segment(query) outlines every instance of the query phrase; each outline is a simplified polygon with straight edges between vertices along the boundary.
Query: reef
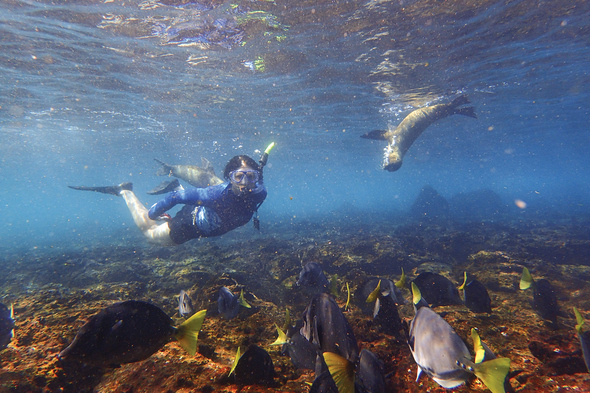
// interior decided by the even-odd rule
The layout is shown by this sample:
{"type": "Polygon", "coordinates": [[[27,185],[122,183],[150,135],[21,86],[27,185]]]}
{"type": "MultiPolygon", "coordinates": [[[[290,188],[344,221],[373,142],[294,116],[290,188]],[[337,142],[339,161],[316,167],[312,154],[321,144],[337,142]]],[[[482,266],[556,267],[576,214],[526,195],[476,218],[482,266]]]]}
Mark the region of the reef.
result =
{"type": "MultiPolygon", "coordinates": [[[[0,298],[3,304],[14,304],[16,326],[13,341],[0,354],[0,392],[307,392],[315,374],[311,371],[295,369],[289,358],[281,355],[280,348],[269,345],[276,339],[275,324],[284,325],[286,308],[294,319],[300,318],[312,295],[295,285],[302,267],[308,262],[318,262],[329,279],[336,279],[337,303],[343,308],[347,299],[346,283],[353,295],[369,275],[399,280],[402,267],[411,280],[424,270],[443,274],[459,287],[465,272],[475,275],[486,287],[492,300],[492,313],[473,314],[463,305],[435,307],[470,346],[469,330],[476,326],[482,339],[497,355],[512,359],[508,383],[514,392],[590,391],[590,376],[586,369],[576,331],[572,307],[577,307],[585,319],[590,321],[590,220],[581,217],[549,221],[542,219],[464,222],[412,221],[402,217],[383,217],[369,225],[351,225],[354,219],[332,215],[312,222],[301,221],[263,226],[264,233],[258,236],[251,227],[225,239],[193,241],[172,249],[146,246],[141,239],[93,249],[19,250],[4,253],[0,262],[0,298]],[[209,310],[199,337],[198,352],[192,358],[174,341],[144,361],[103,369],[60,361],[57,357],[88,318],[114,302],[133,299],[148,301],[160,307],[179,324],[185,319],[179,317],[177,296],[181,289],[187,291],[196,309],[209,310]],[[228,375],[238,346],[244,350],[254,344],[269,352],[276,372],[272,382],[240,386],[228,375]],[[523,266],[528,268],[536,279],[546,278],[553,284],[563,314],[556,325],[544,321],[531,307],[532,292],[518,289],[523,266]],[[235,319],[225,320],[217,314],[217,294],[222,285],[237,293],[242,289],[251,309],[243,308],[235,319]]],[[[364,299],[353,299],[345,313],[361,349],[370,349],[383,362],[388,392],[447,392],[426,376],[415,382],[416,367],[404,338],[388,334],[358,305],[364,299]]],[[[475,379],[453,391],[487,391],[484,385],[475,379]]],[[[411,304],[399,306],[400,317],[409,323],[414,314],[411,304]]]]}

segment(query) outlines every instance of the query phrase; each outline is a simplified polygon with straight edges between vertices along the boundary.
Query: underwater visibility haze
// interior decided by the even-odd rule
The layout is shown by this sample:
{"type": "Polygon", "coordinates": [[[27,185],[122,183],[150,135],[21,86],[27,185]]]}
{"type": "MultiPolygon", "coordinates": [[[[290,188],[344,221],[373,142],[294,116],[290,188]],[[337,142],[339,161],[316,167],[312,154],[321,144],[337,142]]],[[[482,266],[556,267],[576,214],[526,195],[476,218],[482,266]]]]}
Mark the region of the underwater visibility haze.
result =
{"type": "MultiPolygon", "coordinates": [[[[276,0],[76,0],[70,1],[0,0],[0,250],[0,392],[259,391],[307,392],[351,389],[331,376],[336,369],[354,370],[352,390],[399,392],[447,391],[425,373],[419,378],[406,331],[415,314],[412,302],[394,301],[392,282],[407,300],[412,298],[409,284],[424,272],[445,276],[453,296],[465,279],[458,302],[427,301],[474,354],[457,362],[480,366],[471,329],[476,327],[488,355],[510,359],[505,391],[527,392],[590,391],[585,320],[590,320],[590,72],[590,1],[276,0]],[[122,198],[104,193],[80,192],[67,186],[111,186],[130,181],[139,200],[148,208],[165,196],[149,192],[175,175],[186,190],[194,186],[164,165],[199,166],[222,180],[225,165],[235,155],[248,155],[257,162],[270,143],[275,142],[263,172],[268,196],[258,210],[259,230],[249,223],[219,237],[195,239],[174,247],[150,246],[134,222],[122,198]],[[165,321],[145,325],[169,329],[140,361],[90,364],[58,357],[90,318],[118,302],[147,301],[165,321]],[[334,347],[358,346],[353,355],[322,356],[322,337],[306,338],[301,320],[311,316],[319,292],[329,293],[322,302],[337,310],[316,316],[352,342],[335,341],[334,347]],[[186,319],[206,309],[194,357],[174,336],[186,319]],[[221,288],[240,302],[228,313],[217,309],[221,288]],[[518,288],[524,267],[535,278],[530,290],[518,288]],[[273,346],[279,327],[288,340],[273,346]],[[249,355],[233,361],[238,347],[249,355]],[[391,164],[400,151],[402,166],[391,164]],[[315,370],[293,365],[316,363],[315,370]],[[368,292],[377,305],[365,301],[368,292]]],[[[455,391],[485,391],[488,384],[467,372],[455,391]]],[[[109,331],[116,333],[124,318],[115,315],[109,331]]],[[[429,294],[443,289],[422,287],[429,294]]]]}

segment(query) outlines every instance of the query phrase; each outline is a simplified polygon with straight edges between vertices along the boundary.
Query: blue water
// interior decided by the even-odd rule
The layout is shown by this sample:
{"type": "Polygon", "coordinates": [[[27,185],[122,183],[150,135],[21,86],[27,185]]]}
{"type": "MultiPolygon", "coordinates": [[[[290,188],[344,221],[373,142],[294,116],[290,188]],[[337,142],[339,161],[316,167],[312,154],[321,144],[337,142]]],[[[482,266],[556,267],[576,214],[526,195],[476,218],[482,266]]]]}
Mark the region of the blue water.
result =
{"type": "MultiPolygon", "coordinates": [[[[547,210],[566,215],[589,214],[590,194],[589,119],[590,111],[590,3],[586,1],[550,2],[526,1],[449,2],[427,1],[262,1],[181,3],[148,1],[8,1],[0,3],[0,201],[3,223],[0,227],[2,249],[61,249],[143,242],[122,200],[106,195],[73,191],[66,185],[109,185],[131,180],[139,197],[149,206],[159,198],[144,193],[160,182],[154,157],[172,164],[200,164],[202,156],[211,161],[219,175],[230,157],[244,153],[256,158],[268,143],[277,142],[264,175],[270,195],[260,210],[262,224],[292,223],[355,207],[370,213],[407,211],[423,186],[430,183],[443,197],[486,188],[498,193],[518,218],[547,210]],[[476,108],[478,120],[454,115],[429,127],[410,149],[399,172],[389,173],[380,169],[385,143],[358,138],[368,131],[396,125],[413,109],[450,100],[465,93],[476,108]],[[517,198],[527,203],[526,209],[515,208],[517,198]]],[[[250,225],[240,233],[254,236],[250,225]]],[[[265,230],[259,236],[274,236],[265,230]]]]}

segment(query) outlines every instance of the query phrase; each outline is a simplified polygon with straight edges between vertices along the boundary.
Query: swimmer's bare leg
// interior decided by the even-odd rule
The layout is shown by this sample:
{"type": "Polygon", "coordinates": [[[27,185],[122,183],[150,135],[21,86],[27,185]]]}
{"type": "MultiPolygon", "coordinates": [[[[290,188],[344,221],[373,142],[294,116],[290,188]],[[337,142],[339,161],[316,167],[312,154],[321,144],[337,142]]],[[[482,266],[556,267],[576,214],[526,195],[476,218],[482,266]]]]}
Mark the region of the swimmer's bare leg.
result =
{"type": "Polygon", "coordinates": [[[176,244],[170,239],[170,229],[167,222],[158,222],[149,218],[148,214],[148,210],[138,199],[132,191],[128,190],[123,190],[119,193],[125,200],[126,203],[135,223],[150,243],[162,246],[172,246],[176,244]]]}

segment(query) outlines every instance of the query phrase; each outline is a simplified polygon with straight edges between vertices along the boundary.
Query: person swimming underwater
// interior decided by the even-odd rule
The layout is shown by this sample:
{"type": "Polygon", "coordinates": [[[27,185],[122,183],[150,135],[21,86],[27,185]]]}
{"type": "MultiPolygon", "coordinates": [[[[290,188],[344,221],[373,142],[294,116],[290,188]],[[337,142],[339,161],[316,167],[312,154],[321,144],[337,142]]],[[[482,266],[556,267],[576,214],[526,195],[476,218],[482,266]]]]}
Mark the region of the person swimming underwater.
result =
{"type": "Polygon", "coordinates": [[[173,191],[148,209],[141,203],[132,190],[132,183],[125,183],[115,186],[100,187],[68,186],[73,189],[99,192],[123,197],[136,224],[150,243],[162,246],[175,246],[195,238],[219,236],[248,223],[267,196],[267,191],[263,183],[262,170],[273,144],[270,145],[259,164],[246,155],[239,155],[232,158],[225,167],[224,177],[227,181],[221,184],[204,188],[195,188],[173,191]],[[165,212],[178,204],[186,205],[172,218],[165,212]]]}

